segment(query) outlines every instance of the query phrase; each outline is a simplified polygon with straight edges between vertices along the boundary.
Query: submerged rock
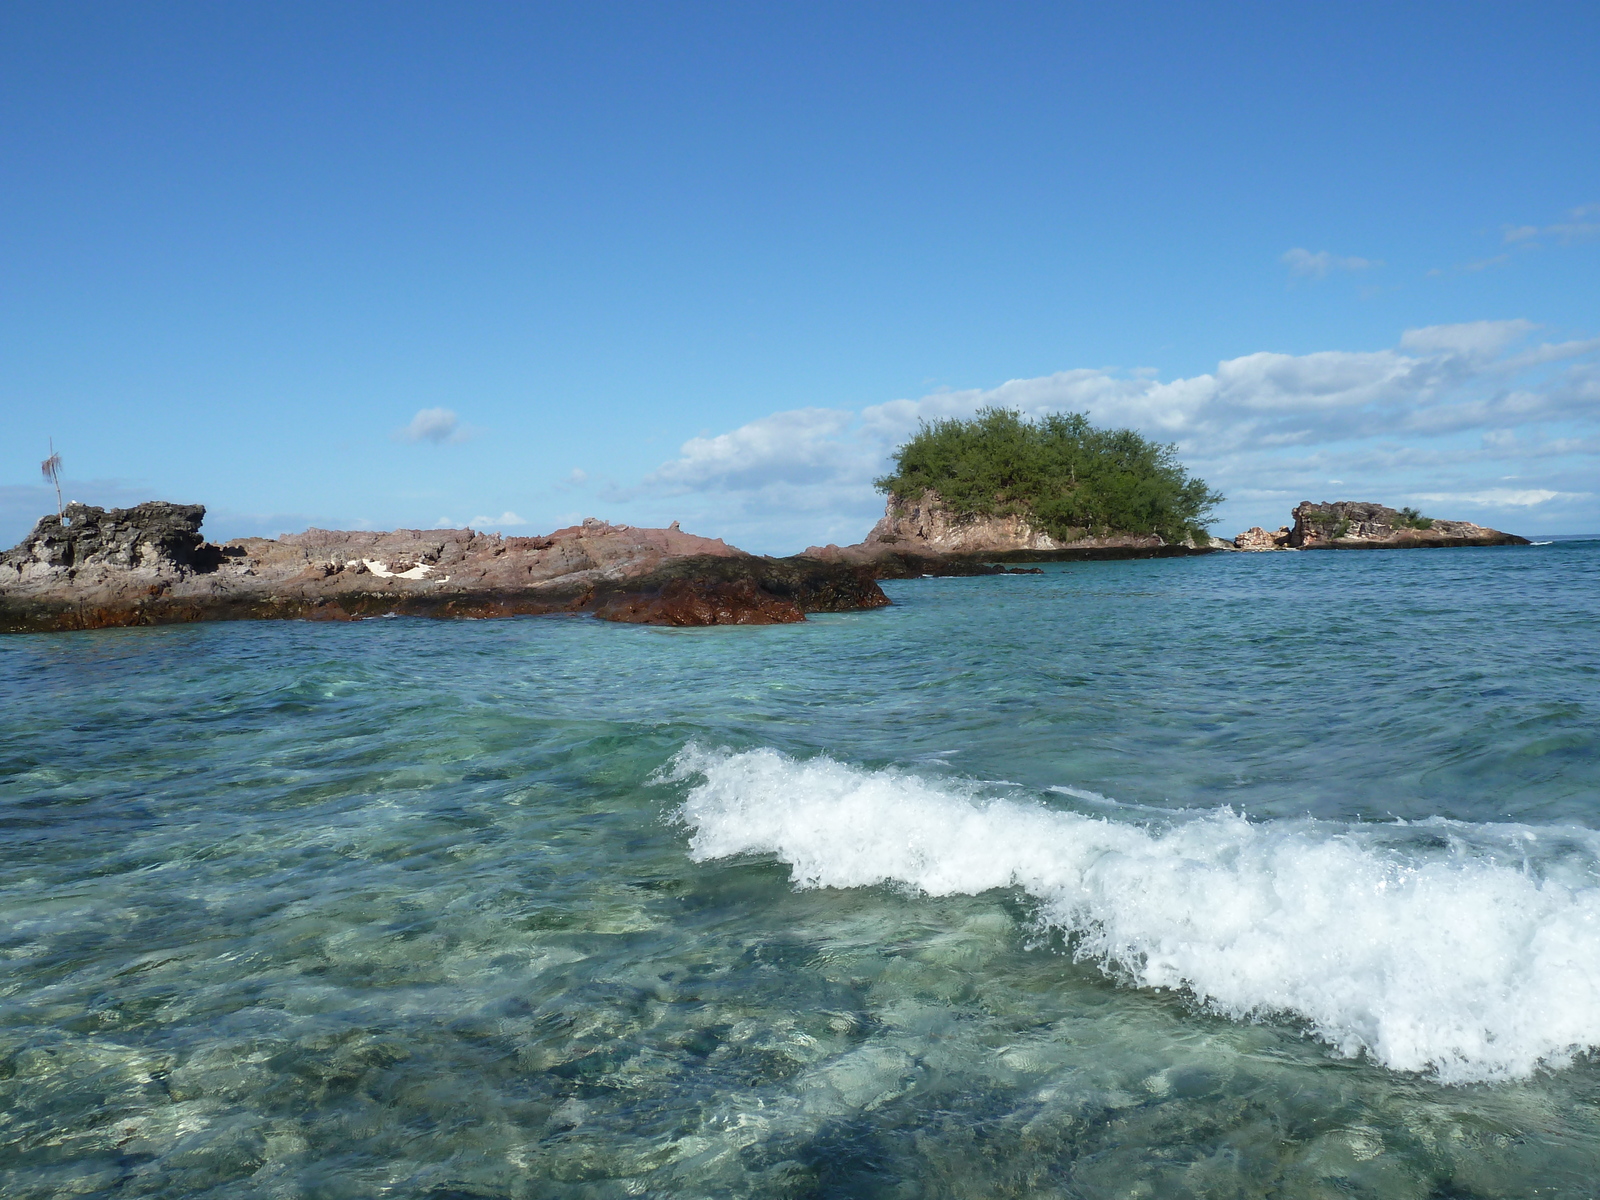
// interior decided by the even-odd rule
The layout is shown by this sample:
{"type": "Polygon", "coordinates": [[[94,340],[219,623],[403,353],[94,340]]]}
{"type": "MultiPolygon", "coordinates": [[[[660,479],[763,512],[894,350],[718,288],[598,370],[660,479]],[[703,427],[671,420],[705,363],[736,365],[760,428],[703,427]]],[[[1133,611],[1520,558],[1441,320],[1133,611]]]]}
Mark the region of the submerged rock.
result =
{"type": "Polygon", "coordinates": [[[83,629],[221,619],[297,618],[338,621],[393,613],[441,617],[481,617],[588,611],[604,619],[664,625],[769,624],[803,620],[807,612],[876,608],[889,603],[869,571],[856,564],[759,557],[679,529],[641,529],[594,519],[539,537],[505,537],[469,530],[336,531],[313,529],[276,539],[248,538],[212,546],[199,533],[204,506],[151,502],[125,510],[69,505],[66,524],[54,516],[44,517],[17,547],[0,556],[0,632],[83,629]]]}

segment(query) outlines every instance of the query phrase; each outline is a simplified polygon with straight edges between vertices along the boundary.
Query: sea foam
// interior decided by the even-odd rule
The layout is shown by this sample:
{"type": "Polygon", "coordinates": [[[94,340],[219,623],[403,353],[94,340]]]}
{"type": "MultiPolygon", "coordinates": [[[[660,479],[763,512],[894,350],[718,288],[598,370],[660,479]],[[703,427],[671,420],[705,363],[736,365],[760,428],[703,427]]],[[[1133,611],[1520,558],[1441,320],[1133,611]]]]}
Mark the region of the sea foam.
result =
{"type": "Polygon", "coordinates": [[[983,787],[925,779],[894,770],[863,770],[822,757],[799,761],[771,750],[713,751],[690,745],[673,760],[665,777],[693,783],[680,810],[695,861],[769,853],[790,865],[797,887],[899,885],[937,896],[1019,887],[1037,899],[1041,923],[1068,934],[1074,954],[1137,986],[1184,989],[1208,1009],[1239,1019],[1291,1015],[1339,1052],[1454,1083],[1516,1079],[1600,1046],[1600,836],[1582,829],[1448,822],[1343,825],[1309,820],[1251,821],[1226,810],[1143,823],[1061,810],[1029,798],[985,795],[983,787]]]}

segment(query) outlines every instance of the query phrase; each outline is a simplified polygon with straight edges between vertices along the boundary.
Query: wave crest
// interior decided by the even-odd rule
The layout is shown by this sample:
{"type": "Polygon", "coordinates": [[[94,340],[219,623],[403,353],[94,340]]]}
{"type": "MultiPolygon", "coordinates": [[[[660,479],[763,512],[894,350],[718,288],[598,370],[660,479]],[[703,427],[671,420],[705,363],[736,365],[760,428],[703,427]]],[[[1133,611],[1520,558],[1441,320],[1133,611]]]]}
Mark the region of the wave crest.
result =
{"type": "Polygon", "coordinates": [[[1309,820],[1252,822],[1227,810],[1146,825],[1066,811],[888,770],[866,771],[822,757],[801,761],[770,750],[712,751],[691,745],[675,756],[664,777],[693,783],[680,809],[696,862],[757,852],[789,863],[796,886],[845,888],[894,883],[937,896],[1019,887],[1038,899],[1041,921],[1070,935],[1075,955],[1142,986],[1185,989],[1206,1007],[1239,1020],[1292,1013],[1339,1052],[1455,1083],[1521,1078],[1600,1045],[1600,840],[1591,831],[1433,821],[1418,825],[1337,825],[1309,820]]]}

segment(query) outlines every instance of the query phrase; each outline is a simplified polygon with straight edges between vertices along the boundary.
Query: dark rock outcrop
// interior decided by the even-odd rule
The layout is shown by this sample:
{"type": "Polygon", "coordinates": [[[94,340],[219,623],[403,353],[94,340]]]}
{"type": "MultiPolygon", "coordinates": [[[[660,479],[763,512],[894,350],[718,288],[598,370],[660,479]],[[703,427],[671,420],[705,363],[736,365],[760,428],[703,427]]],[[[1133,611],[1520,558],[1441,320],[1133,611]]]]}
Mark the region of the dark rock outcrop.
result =
{"type": "Polygon", "coordinates": [[[1305,500],[1293,510],[1294,523],[1286,544],[1295,549],[1438,548],[1472,546],[1529,545],[1528,539],[1467,522],[1426,518],[1374,503],[1358,502],[1313,503],[1305,500]]]}
{"type": "Polygon", "coordinates": [[[217,565],[218,555],[206,551],[200,527],[206,509],[199,505],[181,505],[157,501],[144,503],[134,508],[106,510],[77,503],[67,504],[63,516],[48,515],[40,519],[23,543],[0,555],[0,570],[33,566],[75,574],[103,569],[169,568],[179,570],[200,570],[217,565]]]}
{"type": "Polygon", "coordinates": [[[222,619],[296,618],[337,621],[390,614],[448,617],[482,617],[588,611],[605,619],[655,624],[769,624],[802,620],[807,612],[880,607],[888,602],[869,571],[855,564],[759,557],[677,529],[642,529],[595,520],[535,538],[508,538],[466,530],[331,531],[316,529],[276,539],[245,538],[218,546],[205,543],[199,531],[205,508],[154,502],[121,511],[70,505],[65,525],[54,515],[41,520],[18,547],[0,556],[0,632],[82,629],[222,619]]]}
{"type": "Polygon", "coordinates": [[[678,626],[801,622],[807,613],[848,611],[880,607],[889,602],[869,572],[858,567],[838,568],[799,556],[781,559],[738,557],[669,560],[648,575],[628,580],[620,590],[604,591],[594,610],[597,617],[616,621],[678,626]]]}

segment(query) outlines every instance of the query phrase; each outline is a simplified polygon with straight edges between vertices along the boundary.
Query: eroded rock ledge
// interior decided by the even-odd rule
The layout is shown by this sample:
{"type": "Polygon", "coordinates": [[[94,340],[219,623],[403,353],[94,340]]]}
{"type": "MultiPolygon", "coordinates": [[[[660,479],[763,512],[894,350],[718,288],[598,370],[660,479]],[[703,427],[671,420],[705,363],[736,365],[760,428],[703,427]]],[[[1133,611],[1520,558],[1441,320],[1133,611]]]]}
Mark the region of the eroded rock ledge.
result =
{"type": "Polygon", "coordinates": [[[835,545],[809,547],[804,554],[824,561],[868,566],[879,579],[915,577],[923,574],[948,575],[994,574],[1003,571],[1003,563],[1169,557],[1209,553],[1191,542],[1172,544],[1155,535],[1120,534],[1094,535],[1084,529],[1078,537],[1061,541],[1032,523],[1025,515],[960,516],[951,512],[937,493],[929,491],[913,498],[889,497],[884,514],[863,542],[843,547],[835,545]]]}
{"type": "Polygon", "coordinates": [[[1425,518],[1375,503],[1361,502],[1313,503],[1305,500],[1293,510],[1293,527],[1285,526],[1272,533],[1256,526],[1238,535],[1231,544],[1237,550],[1258,551],[1317,549],[1387,549],[1519,545],[1529,545],[1529,539],[1467,522],[1425,518]]]}
{"type": "Polygon", "coordinates": [[[759,557],[677,529],[642,529],[593,519],[542,537],[503,537],[466,530],[335,531],[316,529],[276,539],[245,538],[214,545],[200,535],[204,506],[153,502],[110,511],[78,504],[40,520],[21,544],[0,556],[0,632],[52,631],[229,619],[346,620],[390,614],[474,618],[586,611],[606,620],[662,625],[767,624],[803,621],[807,613],[876,608],[889,604],[870,571],[852,563],[759,557]]]}

